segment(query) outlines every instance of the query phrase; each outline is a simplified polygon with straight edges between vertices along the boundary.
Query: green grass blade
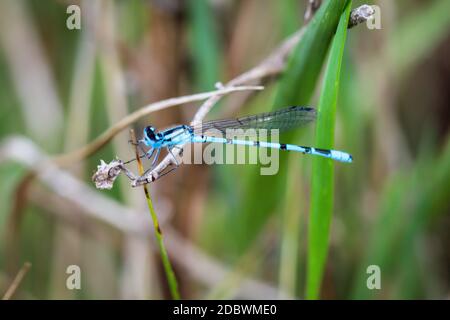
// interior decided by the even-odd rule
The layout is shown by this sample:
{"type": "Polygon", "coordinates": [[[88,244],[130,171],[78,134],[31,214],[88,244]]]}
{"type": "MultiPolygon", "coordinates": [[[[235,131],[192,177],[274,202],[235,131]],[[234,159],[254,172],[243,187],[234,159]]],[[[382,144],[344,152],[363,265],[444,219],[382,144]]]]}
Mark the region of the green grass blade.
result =
{"type": "MultiPolygon", "coordinates": [[[[147,185],[143,185],[144,192],[149,210],[152,220],[155,234],[158,245],[160,252],[163,266],[167,279],[169,288],[173,299],[176,300],[182,299],[181,298],[178,287],[178,283],[172,266],[169,258],[167,250],[164,244],[164,239],[163,234],[161,230],[159,220],[154,208],[153,204],[147,185]]],[[[137,147],[135,147],[136,157],[139,175],[142,176],[144,173],[144,169],[139,155],[139,151],[137,147]]],[[[136,144],[136,137],[134,132],[132,129],[131,133],[132,141],[136,144]]]]}
{"type": "MultiPolygon", "coordinates": [[[[346,1],[342,0],[333,0],[324,2],[309,25],[301,41],[291,56],[286,70],[280,82],[275,99],[274,110],[291,105],[308,105],[315,89],[330,43],[336,31],[337,26],[346,1]]],[[[233,239],[236,251],[241,252],[251,243],[269,216],[280,204],[280,199],[284,198],[282,194],[286,187],[287,167],[287,154],[280,154],[279,169],[278,174],[271,176],[261,176],[258,167],[250,176],[244,192],[244,197],[237,212],[239,212],[239,224],[234,219],[233,224],[236,235],[233,239]]],[[[297,141],[298,133],[283,134],[283,142],[287,143],[297,141]]]]}
{"type": "Polygon", "coordinates": [[[177,300],[181,299],[181,297],[178,288],[178,283],[170,261],[167,250],[164,244],[163,235],[160,228],[157,216],[154,209],[150,194],[146,185],[143,186],[145,194],[148,207],[152,218],[155,234],[160,252],[164,270],[166,275],[170,291],[173,299],[177,300]]]}
{"type": "Polygon", "coordinates": [[[317,81],[331,41],[335,32],[343,9],[346,2],[345,0],[332,0],[323,4],[310,23],[304,36],[292,55],[285,73],[278,89],[274,105],[274,109],[282,108],[283,106],[290,105],[294,103],[302,105],[310,104],[310,100],[316,86],[317,81]]]}
{"type": "Polygon", "coordinates": [[[203,0],[191,0],[187,2],[190,21],[190,48],[194,62],[195,87],[199,90],[210,90],[220,78],[219,63],[220,59],[220,55],[218,34],[216,30],[214,14],[209,1],[203,0]]]}
{"type": "MultiPolygon", "coordinates": [[[[310,220],[308,231],[308,253],[307,272],[306,295],[307,299],[317,299],[319,296],[320,287],[327,256],[328,248],[329,231],[333,206],[333,197],[334,187],[333,168],[334,164],[332,160],[316,158],[313,160],[312,183],[311,206],[310,220]]],[[[348,21],[351,7],[351,1],[348,2],[345,12],[342,15],[339,24],[331,49],[324,79],[324,83],[318,109],[318,121],[317,119],[315,146],[322,148],[332,148],[334,140],[334,129],[336,105],[339,88],[340,73],[346,38],[348,21]]]]}

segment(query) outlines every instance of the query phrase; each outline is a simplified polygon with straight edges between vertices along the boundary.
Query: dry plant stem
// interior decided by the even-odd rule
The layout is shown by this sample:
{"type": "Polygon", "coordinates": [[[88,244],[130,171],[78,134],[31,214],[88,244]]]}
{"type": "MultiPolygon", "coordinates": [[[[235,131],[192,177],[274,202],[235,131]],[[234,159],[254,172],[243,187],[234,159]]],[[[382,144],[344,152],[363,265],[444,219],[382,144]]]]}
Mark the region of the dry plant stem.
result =
{"type": "MultiPolygon", "coordinates": [[[[168,255],[167,250],[164,244],[163,235],[159,223],[158,218],[155,212],[149,191],[148,190],[147,185],[143,185],[143,187],[148,206],[152,219],[156,238],[159,248],[163,265],[165,271],[169,286],[170,291],[173,299],[180,300],[180,295],[178,289],[178,284],[171,264],[168,255]]],[[[135,151],[138,169],[139,174],[141,175],[145,172],[142,164],[141,158],[139,155],[139,150],[136,143],[137,142],[135,133],[133,129],[131,129],[130,132],[131,139],[135,146],[135,151]]]]}
{"type": "Polygon", "coordinates": [[[317,10],[318,10],[320,6],[322,1],[320,0],[307,0],[307,6],[304,17],[304,23],[305,25],[309,23],[309,22],[312,18],[317,10]]]}
{"type": "Polygon", "coordinates": [[[16,276],[8,289],[4,295],[2,299],[3,300],[7,300],[11,299],[11,298],[17,290],[18,287],[27,273],[31,267],[31,263],[27,262],[25,262],[23,266],[16,276]]]}
{"type": "Polygon", "coordinates": [[[63,113],[64,109],[58,94],[58,85],[55,80],[53,67],[46,54],[45,40],[37,30],[36,22],[27,3],[23,1],[0,1],[0,47],[2,47],[2,55],[7,63],[11,80],[20,103],[18,103],[27,131],[35,140],[53,150],[58,145],[57,138],[62,132],[64,118],[63,113]]]}
{"type": "MultiPolygon", "coordinates": [[[[268,76],[280,73],[284,69],[286,57],[301,39],[306,28],[302,28],[289,38],[267,58],[260,63],[259,65],[229,81],[224,88],[238,86],[242,84],[258,81],[258,83],[264,78],[268,76]]],[[[175,164],[172,155],[167,155],[153,170],[146,175],[141,177],[132,183],[133,187],[156,181],[167,168],[170,164],[175,164]]],[[[201,122],[216,103],[220,100],[221,96],[216,95],[211,97],[202,104],[194,116],[194,117],[190,124],[195,124],[201,122]]],[[[175,157],[179,156],[183,150],[183,146],[175,148],[172,152],[175,157]]]]}
{"type": "Polygon", "coordinates": [[[6,225],[4,243],[5,256],[8,257],[4,268],[7,274],[13,274],[20,266],[20,229],[25,214],[25,210],[27,206],[27,197],[29,193],[29,188],[35,178],[35,172],[29,171],[21,180],[15,189],[14,194],[14,202],[10,209],[10,211],[6,225]]]}
{"type": "Polygon", "coordinates": [[[75,151],[57,156],[54,159],[58,165],[63,166],[78,162],[83,159],[87,158],[109,142],[114,137],[133,123],[153,112],[171,107],[188,103],[207,99],[211,97],[225,95],[234,92],[253,90],[261,90],[264,88],[260,86],[242,86],[238,87],[226,87],[213,91],[190,95],[173,98],[152,103],[128,115],[122,119],[113,126],[108,129],[102,134],[90,143],[75,151]]]}
{"type": "MultiPolygon", "coordinates": [[[[301,40],[307,27],[303,27],[286,40],[267,58],[255,67],[229,81],[225,86],[225,88],[232,86],[238,86],[250,83],[260,83],[261,80],[269,76],[281,73],[285,68],[287,57],[301,40]]],[[[136,180],[131,183],[133,187],[148,183],[153,182],[160,178],[163,172],[165,172],[168,166],[175,164],[172,155],[167,155],[152,171],[136,180]]],[[[190,124],[195,124],[202,121],[215,104],[220,100],[221,96],[216,95],[211,97],[203,103],[194,116],[190,124]]],[[[353,27],[369,19],[374,14],[368,10],[366,4],[352,10],[353,22],[349,27],[353,27]],[[365,10],[360,9],[365,7],[365,10]]],[[[183,152],[183,146],[173,149],[173,154],[176,158],[183,152]]]]}

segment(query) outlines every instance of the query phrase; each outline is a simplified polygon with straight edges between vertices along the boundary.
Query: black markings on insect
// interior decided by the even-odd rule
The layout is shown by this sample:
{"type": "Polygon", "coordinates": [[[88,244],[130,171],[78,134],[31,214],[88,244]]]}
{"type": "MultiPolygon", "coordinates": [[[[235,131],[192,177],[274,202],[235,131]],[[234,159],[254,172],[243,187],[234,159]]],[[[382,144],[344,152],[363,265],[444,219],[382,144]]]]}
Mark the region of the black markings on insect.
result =
{"type": "Polygon", "coordinates": [[[329,150],[319,149],[321,148],[315,148],[316,152],[326,155],[330,155],[331,154],[329,150]]]}

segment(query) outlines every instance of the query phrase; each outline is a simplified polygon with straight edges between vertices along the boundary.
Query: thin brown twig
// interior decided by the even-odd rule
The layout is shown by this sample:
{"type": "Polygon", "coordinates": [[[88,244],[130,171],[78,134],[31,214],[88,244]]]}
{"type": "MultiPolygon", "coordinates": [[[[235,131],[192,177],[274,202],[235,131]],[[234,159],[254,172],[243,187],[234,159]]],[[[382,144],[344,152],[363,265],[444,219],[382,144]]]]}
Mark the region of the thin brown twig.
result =
{"type": "Polygon", "coordinates": [[[18,184],[14,193],[14,202],[10,210],[7,223],[4,246],[5,253],[8,258],[6,262],[6,271],[11,274],[19,267],[20,249],[20,229],[27,205],[27,197],[29,193],[29,188],[36,175],[34,171],[29,171],[21,180],[18,184]]]}
{"type": "Polygon", "coordinates": [[[307,0],[307,7],[304,16],[304,23],[305,25],[309,23],[309,22],[312,18],[317,10],[318,10],[320,6],[322,1],[320,0],[307,0]]]}
{"type": "Polygon", "coordinates": [[[18,287],[27,273],[31,267],[31,263],[29,262],[25,262],[21,269],[19,271],[9,287],[3,297],[2,300],[7,300],[11,299],[14,294],[17,290],[18,287]]]}

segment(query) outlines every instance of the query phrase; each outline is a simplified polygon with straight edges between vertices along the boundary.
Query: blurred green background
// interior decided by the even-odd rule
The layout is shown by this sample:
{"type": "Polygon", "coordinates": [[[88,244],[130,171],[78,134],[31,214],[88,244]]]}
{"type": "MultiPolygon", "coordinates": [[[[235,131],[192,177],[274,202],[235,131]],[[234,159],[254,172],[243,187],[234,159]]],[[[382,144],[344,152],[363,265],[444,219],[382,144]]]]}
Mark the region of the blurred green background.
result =
{"type": "MultiPolygon", "coordinates": [[[[209,0],[127,1],[1,0],[0,5],[0,296],[5,292],[25,261],[33,264],[13,297],[23,299],[160,299],[170,298],[142,189],[132,189],[125,177],[120,177],[112,191],[95,190],[90,178],[100,159],[131,159],[134,152],[126,130],[88,159],[63,168],[83,183],[79,188],[62,184],[56,190],[32,174],[27,164],[10,154],[22,154],[27,159],[34,159],[22,144],[10,144],[12,136],[29,138],[42,153],[54,155],[74,150],[89,142],[126,115],[153,101],[214,89],[216,81],[225,82],[258,64],[284,40],[302,26],[306,0],[209,0]],[[81,7],[81,30],[68,30],[66,8],[73,3],[81,7]],[[68,290],[66,284],[68,265],[79,265],[81,272],[81,290],[68,290]]],[[[342,66],[336,116],[334,148],[352,153],[354,164],[334,164],[334,200],[328,254],[319,297],[327,299],[414,299],[450,297],[450,239],[449,235],[450,163],[449,116],[450,94],[450,0],[381,0],[368,2],[353,1],[352,8],[367,3],[380,7],[381,29],[369,29],[365,23],[348,31],[342,66]],[[381,272],[381,290],[368,290],[366,283],[369,265],[379,265],[381,272]]],[[[305,298],[312,157],[291,154],[284,155],[278,176],[255,178],[259,165],[182,165],[178,170],[149,186],[183,298],[305,298]]],[[[282,76],[264,80],[265,90],[254,95],[238,93],[227,96],[208,114],[209,119],[271,111],[282,76]]],[[[159,128],[190,122],[200,102],[153,113],[133,126],[139,132],[150,123],[159,128]]],[[[304,145],[314,145],[314,124],[289,141],[304,145]]],[[[289,90],[316,86],[310,105],[317,106],[322,86],[321,79],[316,83],[299,83],[289,90]]]]}

